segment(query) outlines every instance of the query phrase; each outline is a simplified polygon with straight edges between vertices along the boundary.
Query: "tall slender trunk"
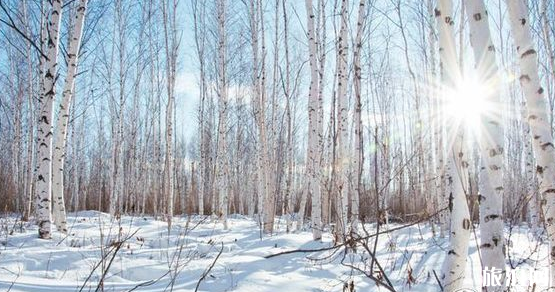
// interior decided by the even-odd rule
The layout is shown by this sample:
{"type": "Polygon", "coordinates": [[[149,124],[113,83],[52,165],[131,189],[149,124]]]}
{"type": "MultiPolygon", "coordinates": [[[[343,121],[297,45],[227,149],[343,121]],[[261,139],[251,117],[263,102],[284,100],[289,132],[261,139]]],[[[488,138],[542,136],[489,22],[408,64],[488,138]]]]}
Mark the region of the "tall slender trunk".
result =
{"type": "Polygon", "coordinates": [[[61,22],[62,6],[62,0],[53,0],[48,22],[47,51],[47,58],[45,64],[45,71],[42,87],[39,99],[40,115],[38,123],[37,151],[36,194],[38,200],[36,210],[39,229],[39,237],[45,239],[51,238],[51,199],[52,177],[52,140],[53,128],[51,123],[53,115],[53,103],[55,96],[57,73],[57,58],[59,43],[59,34],[61,22]]]}
{"type": "MultiPolygon", "coordinates": [[[[454,143],[449,148],[447,156],[446,181],[446,192],[449,198],[448,206],[451,217],[450,230],[450,246],[443,264],[441,280],[445,292],[457,291],[462,285],[465,275],[466,259],[468,252],[471,222],[463,184],[467,177],[467,156],[464,152],[464,131],[457,122],[450,121],[450,125],[445,125],[453,137],[446,140],[454,143]]],[[[450,90],[456,90],[456,81],[460,78],[456,55],[454,32],[454,26],[452,0],[440,0],[435,11],[439,32],[439,50],[442,85],[442,93],[447,95],[450,90]]]]}
{"type": "MultiPolygon", "coordinates": [[[[483,98],[488,108],[481,118],[482,130],[480,141],[481,154],[487,182],[481,183],[480,212],[480,249],[482,257],[482,266],[495,269],[501,271],[503,284],[505,276],[505,263],[503,225],[503,196],[504,192],[503,183],[503,163],[504,141],[501,111],[497,110],[501,105],[499,78],[495,55],[495,48],[492,42],[489,27],[488,14],[483,0],[470,0],[465,2],[466,13],[469,19],[470,39],[475,58],[475,66],[480,81],[488,86],[487,92],[484,92],[483,98]]],[[[488,291],[503,291],[504,284],[496,287],[492,286],[487,287],[488,291]]]]}
{"type": "Polygon", "coordinates": [[[309,94],[308,109],[309,122],[308,127],[308,145],[307,150],[306,173],[307,194],[310,194],[312,198],[312,211],[311,209],[313,240],[320,240],[322,236],[321,200],[320,179],[320,152],[318,146],[321,144],[317,142],[322,139],[322,133],[318,124],[318,117],[320,114],[320,109],[318,99],[318,67],[316,53],[317,55],[317,42],[315,37],[314,16],[312,0],[305,0],[307,15],[307,34],[309,46],[309,60],[311,73],[309,94]]]}
{"type": "Polygon", "coordinates": [[[227,109],[228,105],[227,94],[226,63],[226,0],[219,0],[217,7],[218,31],[218,83],[218,93],[219,97],[218,106],[219,111],[217,161],[217,183],[219,198],[218,214],[223,222],[224,229],[228,229],[227,217],[228,209],[228,199],[229,193],[227,181],[228,167],[227,147],[226,143],[227,129],[227,109]]]}
{"type": "Polygon", "coordinates": [[[56,132],[54,138],[54,143],[52,167],[53,170],[52,175],[53,185],[52,189],[53,203],[53,212],[54,222],[58,230],[67,234],[67,229],[66,214],[64,198],[64,162],[66,153],[67,135],[67,131],[69,120],[69,112],[74,94],[75,80],[77,73],[79,54],[86,11],[87,4],[88,0],[80,0],[76,9],[74,27],[70,37],[69,46],[67,53],[68,69],[62,95],[62,100],[59,106],[59,111],[56,122],[56,132]]]}
{"type": "Polygon", "coordinates": [[[166,131],[165,135],[166,141],[164,181],[164,185],[165,197],[167,202],[166,217],[168,224],[168,228],[170,228],[174,210],[174,165],[173,142],[173,122],[174,116],[173,112],[175,95],[175,81],[177,54],[178,45],[177,41],[176,18],[176,14],[177,2],[174,0],[171,10],[166,2],[162,2],[162,6],[164,22],[164,31],[166,62],[166,74],[167,76],[166,85],[168,101],[166,109],[166,131]]]}
{"type": "Polygon", "coordinates": [[[555,151],[548,113],[547,103],[538,73],[537,52],[534,48],[534,44],[531,34],[527,8],[523,1],[507,1],[512,33],[517,50],[520,69],[520,75],[519,80],[526,99],[528,121],[532,137],[532,147],[536,160],[536,172],[539,182],[539,191],[546,203],[543,209],[550,249],[549,263],[550,267],[550,288],[555,287],[555,172],[555,151]]]}
{"type": "Polygon", "coordinates": [[[348,104],[349,100],[347,93],[348,74],[347,69],[348,44],[347,39],[348,13],[348,0],[341,0],[341,26],[338,39],[337,54],[338,69],[337,73],[337,138],[336,173],[337,176],[335,190],[337,192],[335,197],[336,221],[335,238],[337,242],[342,243],[346,232],[348,217],[347,211],[348,209],[348,173],[350,165],[350,157],[348,149],[349,144],[348,121],[348,104]]]}
{"type": "Polygon", "coordinates": [[[198,215],[204,215],[204,198],[207,191],[208,177],[208,172],[209,166],[207,162],[208,151],[207,138],[205,108],[206,102],[206,89],[205,48],[206,37],[204,28],[205,22],[205,5],[201,1],[195,0],[193,3],[194,32],[195,38],[195,44],[199,61],[199,73],[200,77],[199,84],[199,97],[200,101],[198,117],[199,121],[199,144],[200,164],[198,168],[199,177],[198,178],[198,215]]]}
{"type": "Polygon", "coordinates": [[[288,19],[286,4],[286,0],[282,0],[284,36],[283,34],[285,61],[285,81],[284,90],[286,101],[285,111],[287,127],[286,128],[287,133],[286,152],[286,164],[287,162],[286,178],[284,194],[284,206],[283,211],[286,218],[286,228],[287,232],[291,231],[292,226],[291,215],[293,211],[292,198],[293,168],[294,164],[293,137],[293,123],[291,99],[292,99],[291,88],[291,81],[290,77],[291,73],[289,48],[288,19]]]}
{"type": "MultiPolygon", "coordinates": [[[[542,22],[541,24],[543,36],[543,41],[544,47],[548,60],[549,65],[547,71],[549,72],[548,76],[551,75],[552,82],[555,81],[555,53],[554,49],[553,44],[552,34],[555,34],[555,32],[550,24],[550,20],[547,13],[548,5],[548,0],[541,0],[540,7],[540,17],[542,22]]],[[[552,90],[553,86],[546,86],[548,99],[555,100],[555,91],[552,90]]],[[[554,125],[553,121],[554,117],[553,106],[550,109],[550,123],[552,134],[553,132],[554,125]]]]}
{"type": "Polygon", "coordinates": [[[366,13],[365,0],[360,0],[358,9],[357,26],[355,41],[355,47],[353,51],[354,81],[355,108],[354,117],[354,133],[355,139],[352,163],[354,174],[354,189],[351,195],[351,227],[355,232],[358,224],[359,216],[361,188],[362,188],[362,176],[364,160],[363,147],[363,131],[361,115],[362,108],[361,93],[362,70],[361,65],[362,41],[362,37],[364,33],[366,13]]]}
{"type": "MultiPolygon", "coordinates": [[[[112,216],[121,214],[123,210],[124,192],[123,193],[124,174],[123,151],[125,142],[124,139],[124,114],[126,95],[125,97],[126,79],[126,54],[125,31],[126,27],[125,23],[127,15],[125,15],[122,0],[115,1],[115,11],[117,39],[118,45],[114,50],[118,50],[118,61],[119,65],[118,84],[119,89],[117,107],[116,120],[112,125],[112,151],[111,164],[110,191],[110,205],[109,209],[112,216]]],[[[111,54],[113,59],[114,52],[111,54]]]]}

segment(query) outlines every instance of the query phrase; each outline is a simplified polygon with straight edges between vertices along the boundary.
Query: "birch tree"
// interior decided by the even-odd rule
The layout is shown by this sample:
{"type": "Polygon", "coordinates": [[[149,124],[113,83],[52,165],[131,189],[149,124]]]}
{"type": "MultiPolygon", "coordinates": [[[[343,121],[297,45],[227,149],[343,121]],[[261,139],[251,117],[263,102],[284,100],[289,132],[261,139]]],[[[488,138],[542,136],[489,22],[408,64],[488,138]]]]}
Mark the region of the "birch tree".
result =
{"type": "Polygon", "coordinates": [[[363,128],[361,115],[362,109],[362,87],[362,69],[361,64],[362,42],[362,37],[364,33],[366,13],[366,0],[360,0],[358,8],[358,12],[356,28],[356,34],[353,51],[354,81],[355,108],[354,115],[354,147],[352,157],[352,165],[354,173],[354,186],[353,191],[351,194],[351,228],[356,231],[358,223],[360,208],[360,195],[362,191],[362,173],[364,161],[363,160],[363,128]]]}
{"type": "Polygon", "coordinates": [[[306,181],[308,194],[310,194],[312,199],[312,213],[311,213],[313,237],[314,240],[320,240],[322,236],[321,200],[320,183],[320,159],[318,145],[318,141],[323,134],[319,131],[318,122],[319,109],[318,102],[318,65],[316,56],[317,52],[317,44],[315,36],[314,15],[312,0],[305,0],[307,16],[307,33],[309,48],[310,78],[310,82],[308,106],[308,115],[309,119],[308,126],[308,139],[306,169],[306,181]]]}
{"type": "MultiPolygon", "coordinates": [[[[452,137],[447,141],[453,141],[447,155],[446,184],[446,193],[449,197],[448,206],[451,216],[449,246],[443,266],[441,278],[444,292],[457,291],[463,284],[470,233],[470,217],[463,182],[466,178],[468,164],[463,147],[464,143],[464,132],[459,123],[451,121],[447,128],[452,137]]],[[[451,0],[440,0],[435,11],[439,32],[439,50],[442,87],[442,93],[446,95],[445,100],[449,102],[449,92],[456,90],[456,81],[460,77],[457,63],[454,33],[453,5],[451,0]]]]}
{"type": "Polygon", "coordinates": [[[199,125],[199,144],[200,164],[198,170],[199,174],[198,187],[198,215],[204,215],[204,200],[207,188],[208,182],[207,176],[209,167],[209,163],[207,163],[208,150],[206,129],[207,112],[205,109],[207,101],[205,53],[206,39],[205,25],[206,11],[205,4],[201,3],[201,1],[196,0],[192,2],[195,43],[196,52],[199,60],[199,73],[200,77],[199,84],[199,99],[200,101],[198,113],[199,125]]]}
{"type": "Polygon", "coordinates": [[[532,139],[532,147],[536,160],[536,172],[539,182],[539,193],[547,201],[543,209],[550,250],[549,256],[550,276],[549,284],[551,288],[555,287],[555,168],[555,151],[548,113],[547,101],[540,80],[538,72],[537,54],[531,34],[527,8],[524,2],[520,0],[506,1],[510,19],[512,33],[517,50],[517,56],[520,69],[520,84],[526,99],[527,119],[530,128],[532,139]]]}
{"type": "MultiPolygon", "coordinates": [[[[112,100],[118,107],[114,109],[114,117],[112,120],[112,145],[110,163],[111,174],[110,177],[110,200],[109,211],[111,216],[121,215],[124,197],[124,149],[125,143],[124,136],[124,122],[126,95],[126,76],[128,65],[126,62],[127,54],[126,42],[127,16],[125,12],[123,0],[117,0],[114,4],[116,27],[114,33],[114,41],[117,42],[117,48],[111,48],[111,62],[115,55],[115,50],[117,50],[118,64],[118,91],[117,98],[111,89],[110,93],[112,100]]],[[[110,64],[109,74],[116,67],[110,64]]]]}
{"type": "Polygon", "coordinates": [[[335,189],[336,193],[335,202],[335,206],[337,217],[335,238],[337,242],[341,243],[346,233],[346,229],[348,221],[348,181],[349,177],[348,173],[350,165],[348,119],[348,105],[349,99],[347,95],[348,76],[347,67],[348,45],[347,39],[348,13],[349,0],[341,0],[341,26],[337,42],[337,80],[337,135],[336,139],[337,143],[336,163],[336,172],[337,176],[335,189]]]}
{"type": "MultiPolygon", "coordinates": [[[[33,166],[34,140],[34,127],[35,122],[34,105],[34,90],[33,71],[32,46],[29,41],[26,46],[26,50],[27,56],[26,55],[27,69],[27,91],[28,113],[27,119],[29,124],[27,142],[27,171],[25,179],[24,204],[22,220],[27,221],[30,216],[33,203],[33,166]]],[[[25,25],[25,32],[28,36],[31,30],[28,9],[28,3],[26,0],[23,4],[23,10],[25,25]]],[[[42,43],[41,46],[45,46],[42,43]]],[[[39,65],[39,71],[40,69],[40,63],[39,65]]]]}
{"type": "Polygon", "coordinates": [[[52,166],[52,176],[53,184],[52,188],[53,204],[53,212],[54,222],[58,230],[64,233],[67,233],[66,211],[64,199],[64,163],[66,151],[67,139],[67,132],[69,120],[69,112],[74,94],[75,80],[77,73],[79,55],[87,5],[88,0],[80,0],[75,11],[75,19],[74,26],[69,39],[69,45],[67,55],[68,68],[61,100],[56,121],[56,131],[54,137],[54,144],[52,166]]]}
{"type": "Polygon", "coordinates": [[[56,93],[57,67],[57,57],[59,45],[59,34],[61,22],[62,10],[62,0],[53,0],[50,9],[47,28],[48,34],[46,37],[47,45],[46,50],[45,71],[44,76],[40,76],[42,83],[41,93],[39,99],[40,114],[38,124],[37,153],[36,188],[37,206],[36,208],[39,237],[43,239],[47,239],[51,238],[51,223],[52,217],[51,212],[52,168],[52,146],[53,128],[52,124],[53,112],[53,103],[56,93]]]}
{"type": "Polygon", "coordinates": [[[284,30],[283,35],[285,62],[284,92],[286,100],[285,112],[287,125],[286,129],[287,133],[286,152],[286,163],[287,167],[286,172],[286,178],[284,196],[283,212],[286,217],[286,228],[287,232],[291,231],[292,225],[291,219],[291,214],[293,210],[292,190],[294,161],[293,140],[293,121],[291,79],[289,36],[289,24],[286,4],[287,0],[282,0],[283,20],[283,24],[284,30]]]}
{"type": "Polygon", "coordinates": [[[163,1],[162,6],[164,26],[164,33],[166,60],[166,87],[168,100],[166,110],[166,151],[164,177],[164,186],[166,202],[166,217],[168,224],[168,228],[170,228],[173,215],[174,208],[173,204],[174,200],[174,166],[173,143],[173,123],[174,115],[173,110],[175,101],[175,89],[177,54],[178,46],[176,20],[177,0],[173,0],[170,7],[170,2],[163,1]]]}
{"type": "Polygon", "coordinates": [[[252,91],[254,99],[254,115],[256,122],[258,132],[257,147],[257,182],[259,194],[258,199],[258,209],[264,233],[271,233],[273,230],[274,214],[273,207],[273,193],[271,189],[270,170],[268,151],[266,115],[266,92],[265,43],[263,17],[263,9],[261,0],[250,0],[250,7],[249,18],[251,32],[252,64],[253,68],[252,75],[252,91]]]}
{"type": "MultiPolygon", "coordinates": [[[[474,52],[475,66],[479,79],[486,87],[483,98],[487,108],[481,119],[482,131],[480,141],[481,155],[487,179],[481,183],[480,212],[480,249],[482,256],[482,266],[495,269],[501,272],[504,283],[505,275],[505,265],[503,225],[503,196],[504,192],[503,181],[503,164],[504,142],[501,111],[497,110],[501,105],[498,69],[495,57],[495,48],[491,40],[488,16],[485,5],[483,0],[465,1],[466,12],[469,19],[470,41],[474,52]]],[[[488,291],[500,291],[504,290],[504,285],[496,287],[492,286],[487,287],[488,291]]]]}
{"type": "Polygon", "coordinates": [[[228,228],[227,218],[228,208],[228,186],[226,182],[228,170],[227,143],[227,130],[226,128],[228,103],[227,98],[226,60],[226,0],[218,0],[217,5],[218,35],[218,54],[217,58],[218,70],[218,94],[219,98],[218,103],[219,118],[218,125],[218,141],[217,152],[216,175],[219,198],[218,215],[221,219],[223,223],[224,229],[228,228]]]}

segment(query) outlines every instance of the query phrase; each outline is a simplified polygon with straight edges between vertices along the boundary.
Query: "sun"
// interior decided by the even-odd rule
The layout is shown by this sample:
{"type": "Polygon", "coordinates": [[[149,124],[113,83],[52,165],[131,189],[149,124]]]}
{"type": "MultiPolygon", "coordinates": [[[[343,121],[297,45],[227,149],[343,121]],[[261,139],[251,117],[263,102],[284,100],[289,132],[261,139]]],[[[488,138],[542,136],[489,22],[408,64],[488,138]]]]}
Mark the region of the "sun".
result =
{"type": "Polygon", "coordinates": [[[454,88],[445,88],[443,99],[444,105],[444,113],[446,118],[467,129],[476,134],[480,132],[481,120],[485,114],[492,110],[487,102],[487,96],[490,94],[488,86],[475,78],[469,77],[459,79],[454,88]]]}

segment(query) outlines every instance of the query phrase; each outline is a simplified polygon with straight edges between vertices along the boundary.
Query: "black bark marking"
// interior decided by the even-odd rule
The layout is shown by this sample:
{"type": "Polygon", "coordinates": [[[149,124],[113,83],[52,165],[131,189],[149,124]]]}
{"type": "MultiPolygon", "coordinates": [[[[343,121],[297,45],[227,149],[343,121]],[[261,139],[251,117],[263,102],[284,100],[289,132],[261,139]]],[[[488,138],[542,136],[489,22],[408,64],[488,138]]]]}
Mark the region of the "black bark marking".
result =
{"type": "Polygon", "coordinates": [[[538,165],[536,168],[536,172],[541,175],[542,173],[543,175],[543,167],[538,165]]]}
{"type": "Polygon", "coordinates": [[[537,116],[535,115],[529,115],[528,119],[533,120],[537,119],[537,116]]]}
{"type": "Polygon", "coordinates": [[[527,75],[521,75],[519,79],[520,82],[524,82],[525,81],[529,82],[531,80],[529,76],[527,75]]]}
{"type": "Polygon", "coordinates": [[[527,19],[523,18],[521,20],[520,18],[521,25],[525,25],[526,24],[526,20],[527,19]]]}
{"type": "Polygon", "coordinates": [[[529,55],[537,54],[535,53],[537,52],[533,49],[530,49],[528,50],[521,55],[521,58],[523,58],[529,55]]]}
{"type": "Polygon", "coordinates": [[[465,230],[469,230],[470,228],[471,223],[469,219],[467,218],[465,218],[462,223],[462,228],[465,230]]]}
{"type": "Polygon", "coordinates": [[[541,144],[541,146],[542,150],[546,150],[546,148],[550,146],[553,147],[554,145],[550,142],[545,143],[541,144]]]}
{"type": "Polygon", "coordinates": [[[544,90],[542,87],[540,87],[537,92],[539,94],[543,94],[544,90]]]}
{"type": "Polygon", "coordinates": [[[501,241],[499,237],[495,236],[492,238],[492,240],[495,246],[498,246],[499,242],[501,241]]]}
{"type": "Polygon", "coordinates": [[[441,11],[436,8],[434,10],[434,15],[437,17],[441,16],[441,11]]]}
{"type": "Polygon", "coordinates": [[[453,208],[453,195],[451,192],[449,196],[449,200],[448,207],[450,212],[452,212],[453,208]]]}
{"type": "Polygon", "coordinates": [[[481,14],[479,13],[477,13],[473,15],[474,20],[476,21],[480,21],[482,18],[481,14]]]}
{"type": "Polygon", "coordinates": [[[499,215],[493,214],[491,215],[485,216],[484,218],[484,222],[489,222],[491,220],[499,219],[500,217],[499,215]]]}
{"type": "Polygon", "coordinates": [[[492,248],[492,245],[489,243],[485,243],[481,245],[480,246],[481,250],[483,248],[488,248],[486,249],[492,248]]]}
{"type": "Polygon", "coordinates": [[[448,255],[454,254],[452,255],[457,255],[457,253],[452,249],[448,251],[448,255]]]}

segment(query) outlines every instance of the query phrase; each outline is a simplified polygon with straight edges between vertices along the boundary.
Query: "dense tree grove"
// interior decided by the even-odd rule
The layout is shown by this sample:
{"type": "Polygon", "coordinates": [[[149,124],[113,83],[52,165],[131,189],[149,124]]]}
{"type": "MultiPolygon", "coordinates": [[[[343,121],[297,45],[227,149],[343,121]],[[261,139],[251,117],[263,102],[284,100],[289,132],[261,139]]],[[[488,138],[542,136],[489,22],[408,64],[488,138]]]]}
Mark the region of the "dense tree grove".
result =
{"type": "MultiPolygon", "coordinates": [[[[440,280],[445,291],[456,291],[462,284],[471,231],[479,228],[482,266],[505,270],[505,224],[527,223],[535,230],[545,229],[551,250],[551,285],[555,285],[555,156],[553,137],[555,109],[555,2],[547,0],[335,0],[161,0],[0,0],[0,209],[39,224],[39,237],[49,239],[53,231],[67,232],[66,211],[99,210],[112,216],[150,214],[171,223],[174,216],[184,214],[210,215],[227,230],[229,214],[243,214],[257,219],[263,236],[272,235],[277,218],[285,219],[288,233],[302,229],[311,230],[315,241],[330,232],[337,244],[350,241],[359,230],[359,223],[376,222],[379,230],[391,222],[414,222],[421,219],[432,225],[436,236],[451,238],[440,280]]],[[[488,287],[488,291],[503,291],[503,287],[488,287]]]]}

